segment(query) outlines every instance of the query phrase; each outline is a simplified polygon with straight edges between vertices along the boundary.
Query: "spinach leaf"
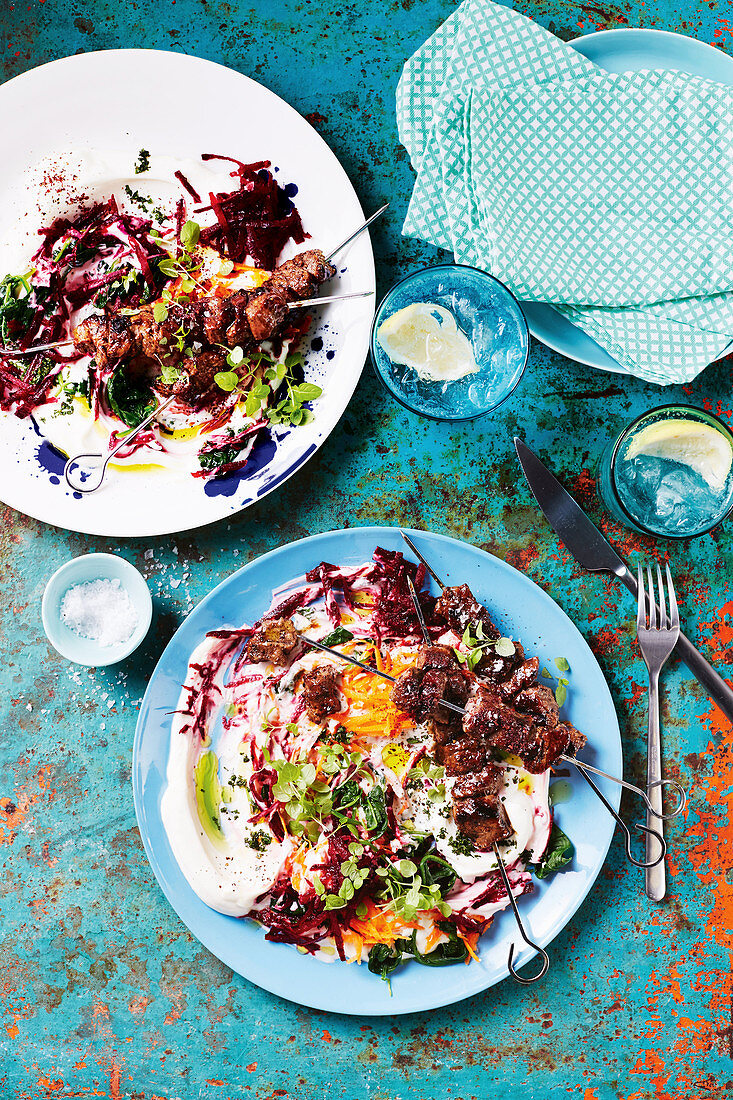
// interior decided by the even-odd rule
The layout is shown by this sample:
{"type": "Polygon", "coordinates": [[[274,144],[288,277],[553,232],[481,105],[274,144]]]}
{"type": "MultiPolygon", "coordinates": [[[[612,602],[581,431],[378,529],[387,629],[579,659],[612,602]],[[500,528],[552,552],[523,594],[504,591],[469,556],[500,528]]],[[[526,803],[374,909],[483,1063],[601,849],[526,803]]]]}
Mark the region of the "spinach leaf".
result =
{"type": "Polygon", "coordinates": [[[424,885],[429,886],[436,884],[440,887],[441,893],[444,897],[451,890],[456,880],[456,873],[449,863],[434,851],[426,854],[419,864],[419,873],[424,885]]]}
{"type": "Polygon", "coordinates": [[[338,787],[336,794],[338,798],[338,808],[341,810],[351,807],[359,803],[361,799],[362,793],[357,783],[354,779],[348,779],[338,787]]]}
{"type": "Polygon", "coordinates": [[[379,975],[385,981],[389,980],[389,975],[402,963],[402,952],[397,946],[398,940],[393,949],[385,944],[376,944],[370,949],[368,957],[368,970],[372,973],[379,975]]]}
{"type": "Polygon", "coordinates": [[[340,626],[322,640],[322,644],[332,647],[353,639],[353,634],[344,627],[340,626]]]}
{"type": "Polygon", "coordinates": [[[129,428],[136,428],[156,407],[150,388],[132,380],[125,372],[123,368],[118,368],[107,383],[107,393],[112,410],[129,428]]]}
{"type": "Polygon", "coordinates": [[[449,941],[441,943],[432,951],[424,955],[419,952],[416,945],[417,930],[413,931],[410,950],[416,961],[422,965],[433,967],[441,967],[465,961],[468,954],[467,948],[464,942],[458,938],[454,926],[448,922],[439,922],[437,926],[449,936],[449,941]]]}
{"type": "Polygon", "coordinates": [[[383,786],[375,785],[364,800],[365,822],[369,835],[373,839],[382,835],[387,827],[388,821],[385,802],[385,792],[383,786]]]}
{"type": "Polygon", "coordinates": [[[30,303],[32,287],[27,277],[6,275],[0,283],[0,344],[5,345],[25,335],[35,314],[35,309],[30,303]]]}
{"type": "Polygon", "coordinates": [[[570,840],[554,822],[547,848],[540,860],[533,868],[535,876],[540,879],[544,879],[561,870],[573,859],[575,852],[574,846],[570,840]]]}
{"type": "Polygon", "coordinates": [[[199,454],[198,457],[200,468],[207,470],[214,470],[224,465],[236,461],[242,450],[242,444],[238,443],[215,450],[210,450],[199,454]]]}

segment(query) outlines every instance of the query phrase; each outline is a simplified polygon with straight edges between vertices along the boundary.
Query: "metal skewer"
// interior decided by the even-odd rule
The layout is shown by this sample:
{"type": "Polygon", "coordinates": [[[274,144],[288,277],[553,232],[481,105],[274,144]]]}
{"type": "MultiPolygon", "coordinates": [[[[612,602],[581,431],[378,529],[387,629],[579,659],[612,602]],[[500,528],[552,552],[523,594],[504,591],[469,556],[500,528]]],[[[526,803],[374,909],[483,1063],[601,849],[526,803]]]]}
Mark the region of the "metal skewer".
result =
{"type": "Polygon", "coordinates": [[[67,339],[65,340],[39,345],[32,346],[24,349],[13,349],[5,347],[0,348],[0,353],[14,357],[33,354],[66,346],[73,345],[74,339],[67,339]]]}
{"type": "MultiPolygon", "coordinates": [[[[302,634],[298,633],[297,638],[308,645],[359,668],[366,672],[376,675],[393,684],[397,682],[395,677],[385,672],[367,664],[351,656],[329,647],[302,634]]],[[[465,712],[464,709],[446,700],[440,699],[440,705],[462,716],[465,712]]]]}
{"type": "Polygon", "coordinates": [[[522,939],[542,957],[542,964],[538,973],[530,978],[520,976],[513,964],[515,946],[513,942],[510,946],[508,961],[508,969],[513,979],[520,984],[529,985],[541,979],[548,971],[550,964],[550,960],[546,951],[530,939],[525,930],[516,901],[514,897],[503,860],[496,841],[493,845],[493,850],[497,860],[500,874],[522,939]]]}
{"type": "Polygon", "coordinates": [[[106,456],[95,453],[82,453],[69,458],[64,469],[64,475],[67,483],[75,492],[90,493],[100,488],[104,479],[107,467],[112,458],[124,447],[128,445],[136,436],[176,400],[177,395],[173,394],[157,407],[113,448],[106,456]],[[89,475],[81,478],[82,459],[104,459],[97,480],[91,480],[89,475]],[[80,475],[79,480],[72,480],[72,470],[75,466],[78,470],[80,475]]]}
{"type": "MultiPolygon", "coordinates": [[[[520,984],[529,985],[539,980],[547,973],[550,963],[549,957],[546,952],[532,941],[526,933],[511,887],[503,860],[497,843],[495,841],[492,846],[498,865],[501,877],[522,939],[542,956],[542,964],[538,973],[530,978],[520,976],[513,965],[513,960],[515,947],[513,942],[510,946],[507,966],[512,978],[520,984]]],[[[431,645],[431,639],[412,579],[408,575],[407,580],[410,593],[423,637],[426,644],[431,645]]]]}
{"type": "MultiPolygon", "coordinates": [[[[678,801],[672,810],[666,813],[656,811],[651,804],[647,792],[633,784],[603,771],[572,756],[561,754],[558,759],[573,765],[589,779],[587,772],[591,772],[619,785],[629,790],[639,797],[654,815],[662,820],[668,820],[677,816],[685,809],[687,798],[686,792],[682,786],[674,780],[666,779],[658,780],[656,785],[671,787],[677,795],[678,801]]],[[[401,535],[408,546],[440,588],[446,588],[445,584],[436,574],[408,535],[401,530],[401,535]]],[[[600,794],[595,784],[591,782],[592,788],[600,794]]]]}
{"type": "Polygon", "coordinates": [[[407,581],[416,614],[425,643],[431,645],[431,639],[423,613],[419,603],[412,579],[408,576],[407,581]]]}
{"type": "Polygon", "coordinates": [[[628,860],[635,866],[642,869],[646,869],[656,866],[663,861],[666,855],[667,847],[666,841],[658,831],[636,822],[634,828],[657,839],[661,847],[659,854],[653,860],[646,862],[638,860],[634,857],[631,851],[631,833],[627,826],[584,769],[580,769],[580,774],[589,785],[625,834],[625,849],[628,860]]]}
{"type": "Polygon", "coordinates": [[[349,299],[358,299],[372,296],[375,291],[369,291],[348,293],[293,301],[287,303],[287,309],[293,309],[317,306],[349,299]]]}
{"type": "MultiPolygon", "coordinates": [[[[616,813],[582,766],[578,766],[579,771],[626,834],[626,851],[629,859],[635,866],[643,868],[654,866],[663,859],[666,853],[666,844],[660,834],[636,823],[635,827],[658,838],[661,848],[661,853],[653,863],[644,863],[635,859],[631,853],[630,844],[631,835],[627,827],[616,813]]],[[[306,636],[298,633],[297,638],[307,645],[319,650],[390,682],[397,683],[396,678],[389,674],[306,636]]],[[[440,699],[440,705],[453,712],[462,716],[466,713],[464,709],[444,699],[440,699]]],[[[577,765],[577,761],[572,757],[563,755],[558,758],[577,765]]],[[[607,776],[617,782],[615,777],[607,776]]],[[[637,789],[630,785],[632,790],[637,789]]]]}
{"type": "Polygon", "coordinates": [[[390,204],[386,203],[381,207],[372,215],[354,232],[332,250],[326,257],[326,262],[330,262],[333,258],[349,244],[364,232],[375,220],[383,214],[390,204]]]}
{"type": "MultiPolygon", "coordinates": [[[[374,292],[370,290],[362,292],[353,292],[292,301],[287,303],[287,308],[291,310],[318,306],[350,299],[359,299],[373,296],[374,292]]],[[[62,347],[75,345],[75,341],[70,338],[65,340],[40,345],[36,345],[23,349],[15,349],[4,347],[0,348],[0,354],[15,357],[29,355],[62,347]]]]}

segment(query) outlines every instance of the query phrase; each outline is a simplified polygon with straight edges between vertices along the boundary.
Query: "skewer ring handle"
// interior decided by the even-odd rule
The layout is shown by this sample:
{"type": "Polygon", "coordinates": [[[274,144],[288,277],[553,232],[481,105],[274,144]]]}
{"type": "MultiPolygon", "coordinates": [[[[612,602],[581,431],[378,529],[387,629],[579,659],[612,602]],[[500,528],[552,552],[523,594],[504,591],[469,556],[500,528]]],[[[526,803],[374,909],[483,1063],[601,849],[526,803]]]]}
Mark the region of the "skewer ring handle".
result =
{"type": "Polygon", "coordinates": [[[64,476],[67,483],[74,492],[83,493],[90,493],[95,491],[101,486],[106,471],[107,461],[103,461],[101,467],[94,467],[90,474],[82,468],[84,464],[82,460],[87,459],[104,460],[104,455],[97,453],[86,453],[70,457],[67,462],[64,469],[64,476]],[[98,476],[94,476],[95,472],[98,476]]]}

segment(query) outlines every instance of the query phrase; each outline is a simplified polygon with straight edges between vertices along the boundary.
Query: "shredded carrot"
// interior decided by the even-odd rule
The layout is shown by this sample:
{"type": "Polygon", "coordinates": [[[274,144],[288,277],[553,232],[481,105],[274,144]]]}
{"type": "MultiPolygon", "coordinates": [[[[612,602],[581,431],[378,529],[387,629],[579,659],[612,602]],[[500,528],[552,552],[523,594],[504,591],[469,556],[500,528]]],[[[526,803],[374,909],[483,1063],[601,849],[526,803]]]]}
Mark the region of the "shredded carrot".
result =
{"type": "Polygon", "coordinates": [[[436,925],[429,933],[426,940],[425,949],[425,953],[430,952],[440,941],[444,934],[440,928],[436,925]]]}
{"type": "MultiPolygon", "coordinates": [[[[392,688],[388,682],[369,673],[353,668],[343,671],[341,690],[347,704],[347,710],[340,715],[340,721],[349,732],[363,736],[393,738],[404,729],[414,725],[413,720],[398,710],[391,698],[392,688]]],[[[378,669],[396,676],[414,665],[415,657],[382,657],[376,645],[373,649],[375,664],[378,669]]]]}
{"type": "Polygon", "coordinates": [[[362,936],[355,932],[347,930],[343,930],[342,935],[345,944],[353,948],[355,957],[347,961],[352,962],[356,962],[360,963],[362,959],[364,945],[364,941],[362,936]]]}
{"type": "Polygon", "coordinates": [[[372,900],[366,902],[368,909],[366,917],[362,918],[352,918],[350,923],[351,929],[363,938],[364,945],[385,944],[392,946],[395,940],[404,936],[405,928],[416,928],[420,927],[419,923],[400,920],[391,910],[379,909],[372,900]]]}
{"type": "Polygon", "coordinates": [[[479,938],[479,933],[473,933],[461,934],[459,931],[458,935],[465,945],[469,954],[465,961],[468,966],[472,957],[475,961],[479,962],[479,957],[476,950],[476,945],[479,938]]]}

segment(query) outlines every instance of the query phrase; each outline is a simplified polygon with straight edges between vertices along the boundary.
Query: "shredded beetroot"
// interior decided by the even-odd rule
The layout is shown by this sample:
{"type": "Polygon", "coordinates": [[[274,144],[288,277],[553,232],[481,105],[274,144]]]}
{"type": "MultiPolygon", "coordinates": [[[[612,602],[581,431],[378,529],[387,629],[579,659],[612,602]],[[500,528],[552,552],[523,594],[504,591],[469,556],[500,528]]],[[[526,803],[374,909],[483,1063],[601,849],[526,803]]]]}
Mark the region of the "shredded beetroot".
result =
{"type": "Polygon", "coordinates": [[[199,203],[202,201],[200,195],[190,183],[186,176],[179,170],[174,173],[175,178],[177,178],[181,184],[195,202],[199,203]]]}
{"type": "Polygon", "coordinates": [[[189,733],[203,740],[207,735],[209,723],[219,703],[221,690],[216,681],[223,666],[241,646],[243,641],[250,637],[252,633],[251,627],[232,630],[218,630],[209,632],[206,637],[218,640],[221,644],[215,647],[207,661],[200,663],[193,663],[190,667],[196,675],[186,685],[186,699],[183,707],[179,712],[189,719],[181,728],[181,733],[189,733]]]}
{"type": "Polygon", "coordinates": [[[432,622],[435,600],[421,590],[427,573],[423,564],[416,566],[405,559],[400,551],[389,551],[379,547],[374,552],[374,560],[381,568],[381,577],[374,621],[380,640],[384,638],[412,639],[421,637],[420,628],[407,580],[411,578],[427,624],[432,622]]]}
{"type": "Polygon", "coordinates": [[[208,206],[197,209],[196,213],[211,210],[215,214],[216,224],[203,228],[200,241],[215,248],[235,262],[243,263],[249,258],[266,270],[273,270],[281,251],[289,240],[300,245],[308,236],[304,231],[300,217],[291,200],[269,170],[271,162],[263,161],[246,164],[232,158],[205,153],[201,159],[228,161],[236,166],[231,175],[239,181],[238,189],[227,194],[210,192],[208,206]]]}
{"type": "Polygon", "coordinates": [[[175,238],[179,254],[181,246],[181,235],[186,216],[185,205],[184,199],[180,198],[176,204],[175,215],[175,238]]]}
{"type": "Polygon", "coordinates": [[[319,583],[325,599],[327,612],[333,626],[339,626],[341,619],[341,610],[337,596],[338,591],[347,607],[353,607],[353,595],[348,577],[336,565],[332,565],[326,561],[322,562],[306,574],[306,579],[310,584],[319,583]]]}

